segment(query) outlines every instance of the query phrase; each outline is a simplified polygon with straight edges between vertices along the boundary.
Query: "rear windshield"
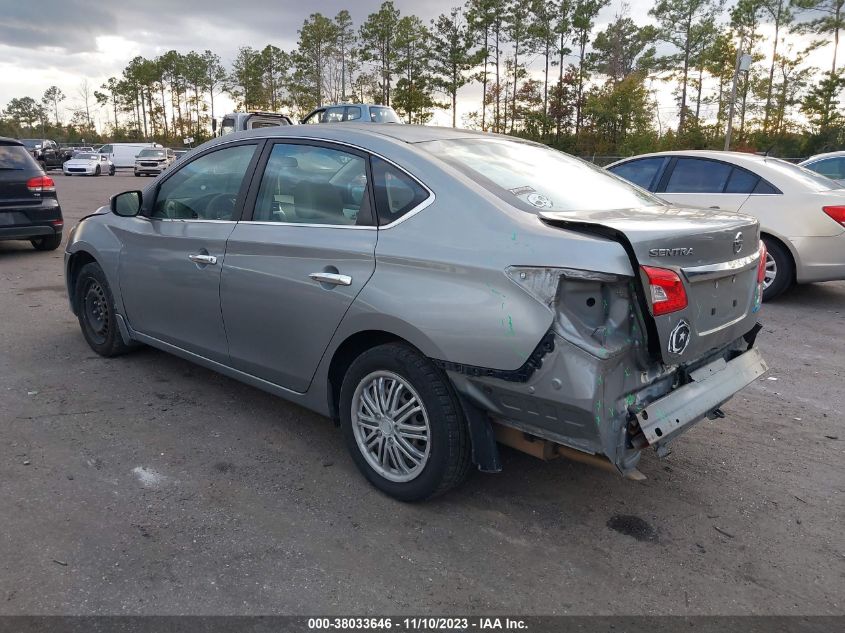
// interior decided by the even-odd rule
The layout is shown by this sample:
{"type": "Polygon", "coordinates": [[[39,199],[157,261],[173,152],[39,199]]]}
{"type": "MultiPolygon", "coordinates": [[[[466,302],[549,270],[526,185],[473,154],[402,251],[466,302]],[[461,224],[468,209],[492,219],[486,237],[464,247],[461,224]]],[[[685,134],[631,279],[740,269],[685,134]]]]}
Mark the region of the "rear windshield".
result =
{"type": "Polygon", "coordinates": [[[665,204],[650,194],[611,174],[579,159],[547,147],[515,141],[495,139],[461,139],[441,141],[425,142],[419,145],[465,174],[506,201],[525,210],[536,211],[584,211],[659,206],[665,204]]]}
{"type": "Polygon", "coordinates": [[[156,149],[145,149],[140,151],[140,153],[136,156],[141,157],[156,157],[161,158],[165,157],[165,151],[156,149]]]}
{"type": "Polygon", "coordinates": [[[0,144],[0,170],[37,170],[39,167],[25,147],[18,145],[10,145],[0,144]]]}
{"type": "Polygon", "coordinates": [[[821,174],[801,166],[776,158],[766,158],[767,165],[784,176],[800,183],[815,191],[825,191],[843,188],[843,185],[821,174]]]}

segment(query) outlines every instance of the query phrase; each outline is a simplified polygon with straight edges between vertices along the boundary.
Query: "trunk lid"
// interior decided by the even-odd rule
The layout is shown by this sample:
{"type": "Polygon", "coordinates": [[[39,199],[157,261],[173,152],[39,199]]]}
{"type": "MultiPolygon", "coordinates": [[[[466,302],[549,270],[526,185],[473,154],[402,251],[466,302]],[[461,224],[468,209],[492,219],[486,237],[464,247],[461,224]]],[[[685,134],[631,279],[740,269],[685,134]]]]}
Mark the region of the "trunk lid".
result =
{"type": "Polygon", "coordinates": [[[638,277],[643,312],[651,317],[649,343],[651,351],[658,353],[665,364],[688,364],[729,343],[749,331],[755,323],[759,237],[759,224],[756,219],[735,213],[667,206],[656,206],[631,209],[584,212],[542,212],[539,217],[547,223],[565,229],[601,235],[618,241],[626,248],[638,277]],[[681,278],[689,304],[679,311],[653,317],[647,300],[648,280],[640,266],[649,266],[671,270],[681,278]]]}

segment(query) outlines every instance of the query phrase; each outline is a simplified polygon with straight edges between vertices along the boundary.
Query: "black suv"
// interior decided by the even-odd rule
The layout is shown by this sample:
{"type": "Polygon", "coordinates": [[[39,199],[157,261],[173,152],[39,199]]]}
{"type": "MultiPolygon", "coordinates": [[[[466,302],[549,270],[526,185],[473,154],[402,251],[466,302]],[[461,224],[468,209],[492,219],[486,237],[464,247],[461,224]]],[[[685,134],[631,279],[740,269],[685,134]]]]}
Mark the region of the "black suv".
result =
{"type": "Polygon", "coordinates": [[[44,170],[55,168],[61,168],[65,161],[71,157],[73,151],[58,147],[56,142],[49,139],[20,139],[20,141],[33,156],[41,165],[44,170]]]}
{"type": "Polygon", "coordinates": [[[21,142],[10,138],[0,137],[0,240],[29,240],[37,250],[54,250],[60,246],[62,238],[63,218],[57,197],[54,182],[39,165],[21,142]]]}

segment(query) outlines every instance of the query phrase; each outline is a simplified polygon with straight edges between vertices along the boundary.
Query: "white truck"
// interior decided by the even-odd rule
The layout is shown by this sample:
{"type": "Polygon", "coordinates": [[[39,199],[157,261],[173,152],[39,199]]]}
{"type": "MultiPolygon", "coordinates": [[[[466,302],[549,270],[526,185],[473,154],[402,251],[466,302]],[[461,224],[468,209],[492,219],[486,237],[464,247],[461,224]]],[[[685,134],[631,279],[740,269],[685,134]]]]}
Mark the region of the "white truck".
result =
{"type": "Polygon", "coordinates": [[[116,168],[134,168],[136,157],[143,149],[152,148],[162,148],[161,144],[150,142],[144,143],[114,143],[103,145],[98,151],[98,153],[107,155],[116,168]]]}
{"type": "Polygon", "coordinates": [[[218,123],[216,118],[212,120],[212,128],[215,136],[221,136],[240,131],[261,128],[288,125],[293,125],[291,120],[287,115],[271,112],[252,111],[254,112],[241,112],[225,114],[218,129],[218,123]]]}

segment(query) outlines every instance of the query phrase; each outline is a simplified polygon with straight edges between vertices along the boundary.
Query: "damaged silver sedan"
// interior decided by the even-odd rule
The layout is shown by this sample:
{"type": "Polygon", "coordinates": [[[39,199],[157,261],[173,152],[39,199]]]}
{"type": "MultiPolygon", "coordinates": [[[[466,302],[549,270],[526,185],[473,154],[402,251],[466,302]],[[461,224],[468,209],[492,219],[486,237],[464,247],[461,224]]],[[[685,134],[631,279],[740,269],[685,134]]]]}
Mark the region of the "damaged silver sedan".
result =
{"type": "Polygon", "coordinates": [[[561,455],[601,465],[635,478],[641,451],[651,446],[664,453],[667,444],[704,417],[722,417],[720,406],[767,369],[754,344],[762,289],[764,252],[754,218],[675,208],[607,173],[544,146],[504,137],[420,126],[377,127],[353,124],[312,128],[279,127],[234,134],[206,143],[144,190],[123,193],[75,227],[66,246],[66,274],[70,303],[89,345],[104,357],[124,353],[141,343],[157,347],[330,416],[341,426],[353,460],[372,485],[401,500],[421,500],[458,485],[473,465],[486,472],[501,471],[498,442],[547,458],[561,455]]]}

